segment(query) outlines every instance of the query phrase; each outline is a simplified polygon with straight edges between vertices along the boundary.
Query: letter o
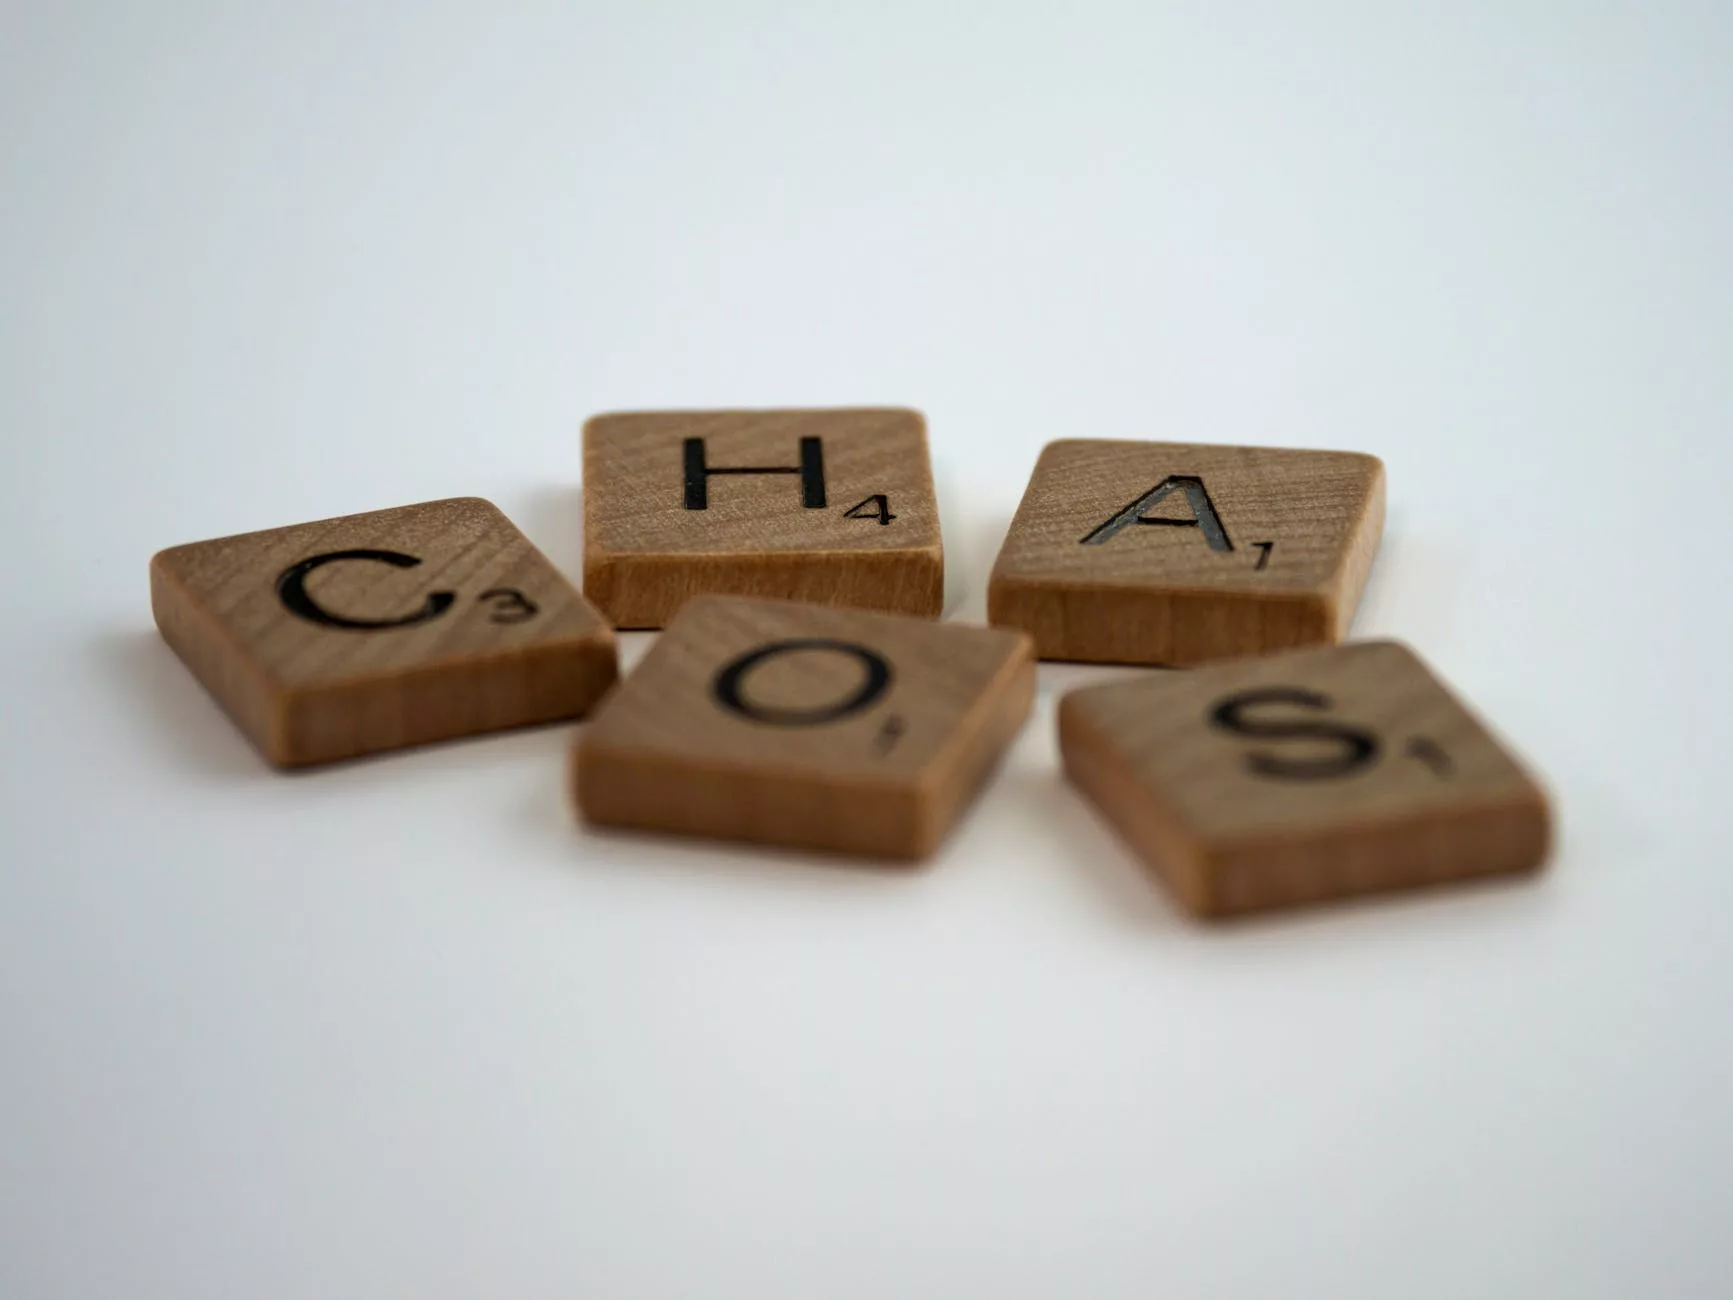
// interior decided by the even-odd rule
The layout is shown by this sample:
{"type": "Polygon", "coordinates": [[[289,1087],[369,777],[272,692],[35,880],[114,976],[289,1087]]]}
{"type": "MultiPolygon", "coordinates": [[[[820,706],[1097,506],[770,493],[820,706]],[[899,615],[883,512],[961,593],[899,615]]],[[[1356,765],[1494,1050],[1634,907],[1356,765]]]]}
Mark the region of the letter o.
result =
{"type": "Polygon", "coordinates": [[[779,726],[811,726],[837,721],[869,708],[888,688],[893,676],[889,662],[872,649],[852,642],[823,638],[802,638],[769,643],[738,657],[720,670],[713,682],[713,694],[721,706],[753,721],[779,726]],[[747,701],[741,692],[746,676],[769,660],[785,654],[807,650],[833,651],[855,657],[866,670],[866,679],[853,694],[834,704],[812,709],[787,709],[762,706],[747,701]]]}

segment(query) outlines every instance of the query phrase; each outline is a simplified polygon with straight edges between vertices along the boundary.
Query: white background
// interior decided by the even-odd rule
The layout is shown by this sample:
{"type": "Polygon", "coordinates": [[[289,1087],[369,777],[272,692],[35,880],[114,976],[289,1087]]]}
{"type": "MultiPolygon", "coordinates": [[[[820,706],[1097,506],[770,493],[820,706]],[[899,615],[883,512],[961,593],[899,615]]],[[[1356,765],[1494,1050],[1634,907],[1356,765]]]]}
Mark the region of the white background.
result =
{"type": "Polygon", "coordinates": [[[0,1291],[8,1300],[545,1297],[862,1298],[1723,1297],[1733,1293],[1733,904],[1728,479],[1733,387],[1733,7],[1722,3],[1280,3],[477,6],[8,4],[0,8],[0,381],[4,838],[0,843],[0,1291]],[[884,402],[927,411],[941,484],[954,615],[981,618],[985,576],[1041,443],[1062,436],[1212,439],[1374,451],[1389,466],[1390,528],[1356,631],[1410,639],[1547,776],[1560,804],[1562,846],[1547,877],[1204,930],[1184,920],[1056,772],[1052,712],[1060,690],[1128,672],[1044,666],[1038,711],[996,782],[931,869],[903,876],[577,828],[563,798],[564,726],[285,777],[269,772],[154,634],[145,565],[160,546],[454,494],[492,497],[571,573],[580,561],[579,422],[605,408],[884,402]]]}

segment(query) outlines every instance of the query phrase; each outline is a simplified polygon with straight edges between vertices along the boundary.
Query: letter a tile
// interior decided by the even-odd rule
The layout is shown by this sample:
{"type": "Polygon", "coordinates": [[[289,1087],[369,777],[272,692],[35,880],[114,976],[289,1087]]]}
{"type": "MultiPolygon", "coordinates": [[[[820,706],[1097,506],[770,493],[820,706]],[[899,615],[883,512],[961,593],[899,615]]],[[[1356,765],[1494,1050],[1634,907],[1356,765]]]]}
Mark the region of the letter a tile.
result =
{"type": "Polygon", "coordinates": [[[636,669],[581,731],[572,762],[577,805],[592,823],[892,858],[920,858],[934,851],[1026,719],[1033,698],[1035,667],[1027,638],[1019,634],[899,616],[733,597],[699,597],[686,605],[636,669]]]}
{"type": "Polygon", "coordinates": [[[618,628],[662,628],[687,599],[697,594],[736,594],[938,617],[943,600],[943,561],[938,517],[923,417],[907,409],[833,409],[609,414],[592,418],[584,427],[585,591],[618,628]]]}
{"type": "Polygon", "coordinates": [[[582,715],[616,679],[613,630],[491,502],[462,497],[173,547],[151,560],[152,607],[161,633],[203,684],[272,762],[285,766],[313,764],[439,739],[582,715]]]}
{"type": "Polygon", "coordinates": [[[1342,640],[1347,631],[1378,546],[1384,517],[1384,474],[1380,461],[1364,454],[1103,440],[1065,440],[1045,447],[1000,554],[989,584],[989,622],[1030,632],[1040,658],[1180,666],[1342,640]]]}
{"type": "Polygon", "coordinates": [[[1201,915],[1220,915],[1537,868],[1548,852],[1550,814],[1543,790],[1408,648],[1393,642],[1368,642],[1289,653],[1072,692],[1061,700],[1058,735],[1065,771],[1190,910],[1201,915]]]}

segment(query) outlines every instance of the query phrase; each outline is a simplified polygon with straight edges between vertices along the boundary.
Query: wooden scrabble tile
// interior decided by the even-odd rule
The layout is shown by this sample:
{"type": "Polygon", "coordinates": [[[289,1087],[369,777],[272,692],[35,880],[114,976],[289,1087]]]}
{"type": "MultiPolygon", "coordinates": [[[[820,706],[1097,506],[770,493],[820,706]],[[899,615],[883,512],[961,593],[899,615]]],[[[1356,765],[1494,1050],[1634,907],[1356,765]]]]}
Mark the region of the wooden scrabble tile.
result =
{"type": "Polygon", "coordinates": [[[1550,812],[1544,791],[1407,648],[1390,641],[1300,651],[1073,692],[1060,701],[1059,736],[1065,771],[1191,910],[1204,916],[1237,913],[1467,877],[1526,871],[1540,865],[1548,849],[1550,812]]]}
{"type": "Polygon", "coordinates": [[[1384,474],[1380,461],[1364,454],[1105,440],[1065,440],[1045,447],[994,568],[989,587],[989,622],[1030,632],[1040,658],[1182,666],[1340,640],[1346,633],[1378,546],[1384,518],[1384,474]]]}
{"type": "Polygon", "coordinates": [[[923,417],[906,409],[823,409],[609,414],[592,418],[584,427],[585,592],[619,628],[661,628],[689,597],[702,593],[748,595],[937,617],[943,606],[943,561],[939,523],[923,417]]]}
{"type": "Polygon", "coordinates": [[[921,858],[936,848],[1025,720],[1032,702],[1036,669],[1026,636],[899,616],[733,597],[700,597],[687,604],[636,669],[582,730],[574,751],[575,798],[586,819],[598,823],[892,858],[921,858]]]}
{"type": "Polygon", "coordinates": [[[616,679],[614,635],[602,618],[496,507],[484,500],[461,497],[178,546],[155,555],[151,564],[152,609],[164,638],[271,761],[284,766],[311,764],[461,735],[582,715],[616,679]]]}

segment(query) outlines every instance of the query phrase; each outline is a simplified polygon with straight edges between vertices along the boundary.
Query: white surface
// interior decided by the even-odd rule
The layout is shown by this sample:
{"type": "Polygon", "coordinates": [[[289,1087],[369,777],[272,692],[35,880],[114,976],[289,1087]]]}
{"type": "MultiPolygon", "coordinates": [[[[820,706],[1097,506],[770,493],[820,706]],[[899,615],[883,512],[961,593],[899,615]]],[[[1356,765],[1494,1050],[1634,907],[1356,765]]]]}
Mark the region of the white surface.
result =
{"type": "Polygon", "coordinates": [[[5,438],[4,859],[0,866],[0,1292],[9,1300],[385,1297],[639,1298],[1708,1297],[1730,1293],[1733,1144],[1728,475],[1733,389],[1733,7],[1716,3],[976,5],[412,9],[12,4],[0,16],[0,435],[5,438]],[[934,433],[956,610],[979,618],[986,572],[1040,444],[1060,435],[1208,439],[1373,450],[1390,469],[1390,531],[1357,631],[1412,640],[1550,779],[1562,808],[1563,846],[1549,878],[1204,931],[1184,922],[1056,773],[1051,714],[1061,689],[1117,673],[1044,667],[1039,710],[999,779],[931,870],[899,878],[764,854],[581,833],[562,801],[567,727],[468,742],[292,778],[269,773],[154,635],[145,561],[167,544],[458,493],[491,496],[572,572],[578,564],[578,423],[609,407],[849,402],[919,404],[934,433]]]}

